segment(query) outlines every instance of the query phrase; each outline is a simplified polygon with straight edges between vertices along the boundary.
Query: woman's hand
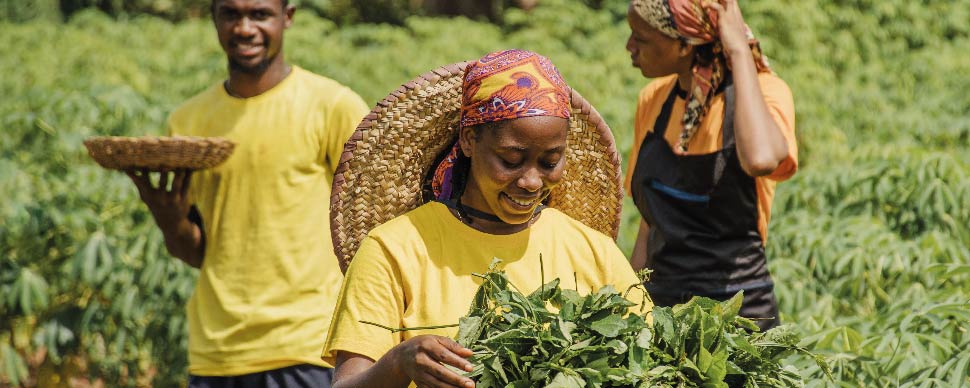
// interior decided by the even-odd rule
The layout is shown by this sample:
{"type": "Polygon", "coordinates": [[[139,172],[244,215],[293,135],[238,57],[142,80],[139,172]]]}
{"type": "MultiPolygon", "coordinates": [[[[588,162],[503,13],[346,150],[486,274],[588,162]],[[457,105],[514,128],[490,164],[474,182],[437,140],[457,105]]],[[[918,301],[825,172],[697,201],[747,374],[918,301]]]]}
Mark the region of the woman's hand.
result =
{"type": "Polygon", "coordinates": [[[741,11],[736,0],[708,0],[703,3],[704,8],[709,11],[714,10],[718,16],[718,32],[722,47],[729,58],[735,54],[744,55],[750,52],[748,43],[747,28],[742,16],[741,11]]]}
{"type": "Polygon", "coordinates": [[[376,362],[364,356],[344,351],[337,351],[333,388],[406,388],[412,381],[418,388],[452,388],[456,387],[471,388],[475,386],[473,381],[444,366],[449,365],[464,371],[472,371],[472,364],[465,359],[473,355],[472,351],[463,347],[449,338],[432,335],[421,335],[403,342],[394,347],[376,362]]]}
{"type": "Polygon", "coordinates": [[[473,352],[447,337],[431,335],[421,335],[400,343],[387,354],[394,360],[395,365],[419,387],[456,387],[473,388],[476,384],[470,379],[460,375],[449,369],[444,365],[449,365],[458,369],[470,372],[473,366],[466,358],[471,356],[473,352]]]}

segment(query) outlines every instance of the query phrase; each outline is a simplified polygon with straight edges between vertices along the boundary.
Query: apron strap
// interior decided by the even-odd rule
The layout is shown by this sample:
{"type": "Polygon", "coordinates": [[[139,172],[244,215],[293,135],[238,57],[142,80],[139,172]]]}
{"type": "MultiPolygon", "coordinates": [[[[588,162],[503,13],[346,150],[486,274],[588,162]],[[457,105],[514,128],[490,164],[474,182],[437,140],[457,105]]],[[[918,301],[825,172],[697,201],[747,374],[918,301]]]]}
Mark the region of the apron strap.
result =
{"type": "MultiPolygon", "coordinates": [[[[723,152],[724,149],[734,146],[735,142],[734,130],[735,100],[735,92],[732,81],[728,80],[723,86],[723,91],[725,96],[724,115],[722,122],[722,150],[718,152],[715,161],[715,166],[712,189],[717,186],[723,175],[728,162],[727,152],[723,152]]],[[[659,114],[654,124],[654,133],[663,141],[670,118],[670,114],[677,97],[680,93],[679,84],[675,83],[663,105],[659,114]]]]}
{"type": "Polygon", "coordinates": [[[670,115],[674,104],[679,93],[679,87],[676,81],[667,98],[662,106],[660,113],[655,121],[653,133],[657,135],[661,141],[664,137],[666,129],[669,123],[670,115]]]}
{"type": "MultiPolygon", "coordinates": [[[[722,126],[722,148],[733,147],[735,142],[734,131],[735,95],[733,84],[728,84],[724,89],[725,97],[724,114],[722,126]]],[[[715,162],[715,168],[712,188],[716,187],[723,175],[727,162],[727,152],[718,152],[715,162]]]]}

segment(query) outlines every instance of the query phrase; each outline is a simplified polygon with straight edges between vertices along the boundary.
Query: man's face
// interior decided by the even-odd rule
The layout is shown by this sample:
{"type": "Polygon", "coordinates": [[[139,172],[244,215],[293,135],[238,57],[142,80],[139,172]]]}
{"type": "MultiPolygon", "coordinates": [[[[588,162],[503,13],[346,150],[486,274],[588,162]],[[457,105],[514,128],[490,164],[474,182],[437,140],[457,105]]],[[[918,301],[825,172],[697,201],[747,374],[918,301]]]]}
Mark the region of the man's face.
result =
{"type": "Polygon", "coordinates": [[[230,70],[254,74],[263,73],[278,57],[283,47],[283,31],[291,25],[295,7],[291,6],[283,7],[281,0],[217,0],[213,5],[213,18],[220,43],[228,58],[230,70]]]}

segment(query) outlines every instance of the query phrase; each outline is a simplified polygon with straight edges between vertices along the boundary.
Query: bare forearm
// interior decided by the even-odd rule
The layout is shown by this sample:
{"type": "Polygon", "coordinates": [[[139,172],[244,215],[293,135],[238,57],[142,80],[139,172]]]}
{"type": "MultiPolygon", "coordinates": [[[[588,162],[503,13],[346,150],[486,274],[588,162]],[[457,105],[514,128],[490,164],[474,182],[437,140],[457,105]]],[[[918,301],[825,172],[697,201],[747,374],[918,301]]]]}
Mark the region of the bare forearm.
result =
{"type": "Polygon", "coordinates": [[[170,226],[163,227],[159,225],[162,230],[166,247],[169,253],[194,268],[200,268],[204,258],[204,241],[202,229],[196,224],[186,218],[170,226]]]}
{"type": "Polygon", "coordinates": [[[407,388],[411,381],[395,364],[390,352],[375,363],[360,357],[338,363],[334,380],[333,388],[407,388]]]}
{"type": "Polygon", "coordinates": [[[648,257],[647,240],[650,227],[642,218],[641,221],[640,226],[631,258],[631,266],[636,272],[648,267],[651,264],[648,257]]]}
{"type": "Polygon", "coordinates": [[[730,54],[736,99],[735,110],[735,129],[736,146],[741,166],[749,176],[761,176],[771,174],[787,156],[789,151],[786,140],[771,115],[761,90],[755,64],[748,50],[730,54]]]}

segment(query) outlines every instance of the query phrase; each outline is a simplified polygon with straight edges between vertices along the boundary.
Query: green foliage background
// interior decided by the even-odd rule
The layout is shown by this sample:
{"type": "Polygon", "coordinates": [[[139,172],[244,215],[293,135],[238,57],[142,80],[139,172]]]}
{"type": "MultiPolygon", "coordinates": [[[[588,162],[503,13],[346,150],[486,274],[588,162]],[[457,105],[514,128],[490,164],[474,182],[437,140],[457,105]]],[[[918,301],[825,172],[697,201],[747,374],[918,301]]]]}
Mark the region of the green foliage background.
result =
{"type": "MultiPolygon", "coordinates": [[[[779,185],[769,237],[769,254],[784,321],[796,324],[807,345],[830,357],[837,381],[824,380],[812,361],[795,356],[789,361],[802,368],[811,386],[970,386],[970,116],[970,0],[808,0],[802,1],[746,0],[741,7],[779,75],[788,82],[795,96],[801,167],[794,179],[779,185]]],[[[166,115],[183,100],[225,77],[225,63],[210,23],[203,18],[177,22],[137,14],[115,19],[90,9],[76,12],[65,23],[32,7],[33,17],[9,18],[14,9],[43,2],[3,2],[4,19],[23,22],[0,22],[0,129],[0,374],[0,381],[37,383],[30,359],[46,349],[46,364],[58,369],[71,354],[87,360],[89,373],[115,385],[133,385],[149,376],[159,386],[180,385],[186,377],[184,305],[193,288],[195,273],[166,254],[158,232],[126,176],[99,168],[87,156],[81,143],[86,136],[162,134],[166,115]]],[[[286,36],[288,60],[350,86],[372,104],[404,82],[436,66],[478,57],[492,50],[515,47],[535,50],[553,59],[568,82],[594,104],[614,130],[620,150],[629,151],[636,94],[647,83],[631,65],[624,46],[627,35],[624,1],[543,0],[530,14],[508,9],[502,26],[458,19],[409,17],[400,25],[351,24],[342,26],[304,11],[286,36]]],[[[635,208],[627,201],[619,245],[629,253],[639,218],[635,208]]]]}

